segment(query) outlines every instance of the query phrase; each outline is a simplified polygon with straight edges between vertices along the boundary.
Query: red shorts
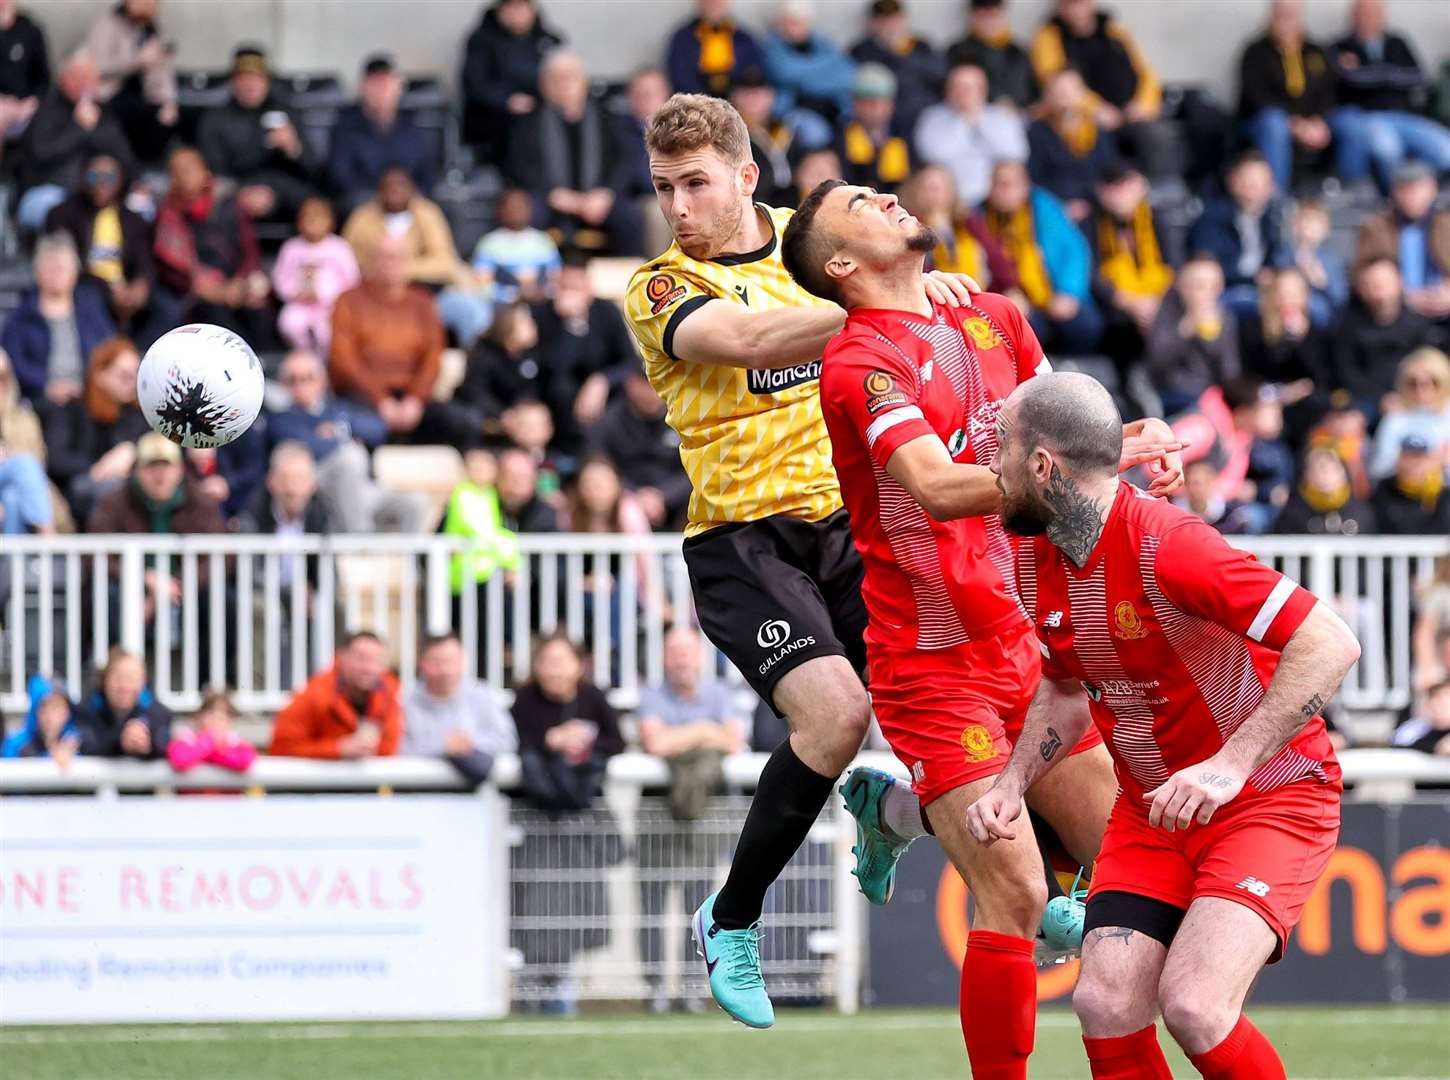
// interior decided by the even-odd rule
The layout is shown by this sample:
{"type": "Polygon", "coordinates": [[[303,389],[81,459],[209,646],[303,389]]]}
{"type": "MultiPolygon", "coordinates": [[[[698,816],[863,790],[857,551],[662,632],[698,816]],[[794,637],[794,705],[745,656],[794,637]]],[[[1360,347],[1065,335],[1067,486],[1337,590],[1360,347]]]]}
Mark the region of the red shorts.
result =
{"type": "MultiPolygon", "coordinates": [[[[912,788],[924,806],[956,787],[1003,771],[1041,677],[1041,652],[1035,632],[1026,622],[995,637],[952,648],[932,651],[873,648],[869,650],[870,697],[882,731],[894,753],[912,775],[912,788]]],[[[1094,726],[1072,753],[1077,753],[1101,743],[1101,737],[1094,726]]]]}
{"type": "Polygon", "coordinates": [[[1198,897],[1219,897],[1244,905],[1259,914],[1280,939],[1275,959],[1281,954],[1306,902],[1335,849],[1340,827],[1341,785],[1306,780],[1220,807],[1208,825],[1192,824],[1188,830],[1170,833],[1147,824],[1148,803],[1128,805],[1136,796],[1121,794],[1110,816],[1101,852],[1093,870],[1090,898],[1102,892],[1122,892],[1146,896],[1184,910],[1198,897]]]}

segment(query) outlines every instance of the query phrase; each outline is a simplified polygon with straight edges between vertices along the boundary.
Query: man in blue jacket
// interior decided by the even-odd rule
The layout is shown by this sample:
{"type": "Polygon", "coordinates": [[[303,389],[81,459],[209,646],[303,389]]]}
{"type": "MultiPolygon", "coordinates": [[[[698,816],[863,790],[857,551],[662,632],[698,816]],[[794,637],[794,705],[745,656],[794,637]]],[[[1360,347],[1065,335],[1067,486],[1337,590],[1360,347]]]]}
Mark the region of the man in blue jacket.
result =
{"type": "Polygon", "coordinates": [[[428,195],[436,178],[437,153],[409,114],[398,111],[404,85],[390,53],[376,53],[365,61],[359,86],[359,102],[343,111],[333,132],[326,172],[330,187],[339,195],[341,216],[374,193],[384,170],[393,165],[407,170],[420,192],[428,195]]]}
{"type": "Polygon", "coordinates": [[[1272,168],[1258,150],[1247,150],[1239,154],[1230,165],[1225,180],[1226,195],[1209,200],[1189,232],[1188,251],[1211,254],[1222,266],[1226,288],[1223,301],[1240,320],[1253,317],[1258,309],[1259,277],[1266,271],[1291,265],[1293,255],[1286,238],[1284,207],[1276,194],[1272,168]]]}

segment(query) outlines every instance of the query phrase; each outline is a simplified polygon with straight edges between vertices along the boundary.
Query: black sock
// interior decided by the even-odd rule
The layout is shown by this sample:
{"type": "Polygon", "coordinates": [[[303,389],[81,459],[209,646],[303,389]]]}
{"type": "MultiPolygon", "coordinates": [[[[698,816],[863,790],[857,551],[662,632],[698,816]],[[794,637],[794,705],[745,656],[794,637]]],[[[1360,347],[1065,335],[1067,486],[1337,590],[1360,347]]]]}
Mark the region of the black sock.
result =
{"type": "Polygon", "coordinates": [[[766,892],[804,841],[834,788],[835,778],[820,775],[799,761],[788,738],[775,749],[760,774],[754,797],[741,832],[729,874],[714,903],[714,921],[724,930],[746,929],[760,917],[766,892]]]}

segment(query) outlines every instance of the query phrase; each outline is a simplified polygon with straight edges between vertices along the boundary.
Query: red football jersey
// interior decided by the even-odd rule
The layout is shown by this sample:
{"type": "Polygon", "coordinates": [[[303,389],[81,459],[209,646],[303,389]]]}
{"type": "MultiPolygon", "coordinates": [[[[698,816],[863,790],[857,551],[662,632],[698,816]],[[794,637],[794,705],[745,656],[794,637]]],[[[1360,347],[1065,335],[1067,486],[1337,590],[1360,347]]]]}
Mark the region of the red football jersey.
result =
{"type": "MultiPolygon", "coordinates": [[[[1211,757],[1260,704],[1286,642],[1316,603],[1312,593],[1228,544],[1216,530],[1186,511],[1122,482],[1101,536],[1087,564],[1080,569],[1044,536],[1022,546],[1019,562],[1020,595],[1044,645],[1044,678],[1081,680],[1091,699],[1091,712],[1111,752],[1128,804],[1149,810],[1141,795],[1165,782],[1173,772],[1211,757]]],[[[1281,751],[1251,774],[1244,795],[1268,791],[1307,777],[1336,784],[1341,776],[1322,717],[1316,715],[1281,751]]]]}
{"type": "Polygon", "coordinates": [[[911,649],[941,649],[991,637],[1024,620],[1014,581],[1015,546],[995,515],[944,522],[935,521],[884,468],[897,448],[923,435],[937,435],[957,462],[988,464],[996,451],[996,417],[1001,401],[1045,363],[1039,342],[1015,306],[1004,297],[983,293],[970,308],[934,305],[932,318],[895,310],[856,309],[824,352],[820,395],[833,449],[833,460],[865,570],[864,596],[870,616],[867,643],[911,649]]]}

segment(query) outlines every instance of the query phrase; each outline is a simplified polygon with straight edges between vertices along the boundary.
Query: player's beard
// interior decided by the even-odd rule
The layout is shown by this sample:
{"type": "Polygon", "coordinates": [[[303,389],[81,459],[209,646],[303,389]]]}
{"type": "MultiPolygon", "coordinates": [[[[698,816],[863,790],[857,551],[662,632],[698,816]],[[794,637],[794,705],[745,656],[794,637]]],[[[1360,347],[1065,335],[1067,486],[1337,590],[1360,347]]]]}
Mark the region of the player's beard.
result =
{"type": "Polygon", "coordinates": [[[705,259],[715,258],[724,252],[727,245],[741,228],[747,205],[753,213],[753,204],[746,204],[739,201],[732,201],[711,218],[708,230],[702,230],[692,239],[691,249],[684,249],[692,258],[705,259]]]}
{"type": "Polygon", "coordinates": [[[908,238],[907,247],[910,252],[925,254],[933,251],[939,242],[935,233],[930,227],[922,224],[918,231],[908,238]]]}
{"type": "Polygon", "coordinates": [[[1004,497],[1001,513],[1001,521],[1005,530],[1018,536],[1035,536],[1044,534],[1052,521],[1052,512],[1047,503],[1039,498],[1035,501],[1029,496],[1023,496],[1014,501],[1009,501],[1004,497]]]}

